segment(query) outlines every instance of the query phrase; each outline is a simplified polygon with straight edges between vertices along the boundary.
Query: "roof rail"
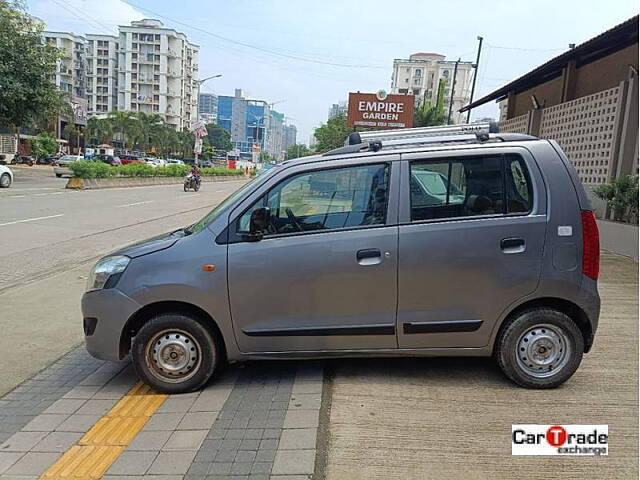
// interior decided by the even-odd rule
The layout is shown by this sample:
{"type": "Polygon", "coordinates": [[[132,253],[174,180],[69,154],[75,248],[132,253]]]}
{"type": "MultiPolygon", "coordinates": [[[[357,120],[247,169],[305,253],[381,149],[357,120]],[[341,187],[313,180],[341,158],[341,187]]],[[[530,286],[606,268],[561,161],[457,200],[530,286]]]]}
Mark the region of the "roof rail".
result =
{"type": "Polygon", "coordinates": [[[440,126],[386,130],[355,132],[349,135],[344,146],[367,143],[372,141],[405,140],[411,144],[413,139],[435,136],[447,136],[475,134],[477,136],[500,132],[496,122],[492,122],[440,126]]]}

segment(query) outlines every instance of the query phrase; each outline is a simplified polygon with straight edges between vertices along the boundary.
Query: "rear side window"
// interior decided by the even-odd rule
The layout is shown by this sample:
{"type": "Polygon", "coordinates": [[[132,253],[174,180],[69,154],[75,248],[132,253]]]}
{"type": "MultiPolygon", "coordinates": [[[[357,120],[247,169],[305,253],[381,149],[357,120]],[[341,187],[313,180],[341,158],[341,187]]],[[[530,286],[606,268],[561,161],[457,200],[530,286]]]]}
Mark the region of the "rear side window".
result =
{"type": "Polygon", "coordinates": [[[532,192],[531,183],[524,163],[520,157],[516,155],[479,157],[412,162],[410,166],[410,186],[411,220],[416,221],[485,215],[525,214],[531,210],[532,200],[532,192]]]}

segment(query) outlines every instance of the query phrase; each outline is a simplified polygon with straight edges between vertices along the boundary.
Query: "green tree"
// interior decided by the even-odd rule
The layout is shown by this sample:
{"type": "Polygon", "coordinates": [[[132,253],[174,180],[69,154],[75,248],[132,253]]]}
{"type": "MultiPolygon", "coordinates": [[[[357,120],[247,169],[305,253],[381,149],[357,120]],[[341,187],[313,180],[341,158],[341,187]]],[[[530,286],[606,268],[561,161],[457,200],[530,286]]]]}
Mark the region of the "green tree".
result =
{"type": "Polygon", "coordinates": [[[446,79],[440,79],[435,104],[434,104],[426,99],[414,110],[413,127],[423,127],[445,125],[447,121],[447,117],[444,110],[444,92],[446,85],[446,79]]]}
{"type": "Polygon", "coordinates": [[[286,159],[290,159],[303,157],[311,155],[314,153],[304,144],[295,144],[289,146],[286,151],[286,159]]]}
{"type": "Polygon", "coordinates": [[[315,130],[315,137],[317,140],[317,147],[318,151],[323,152],[336,148],[342,147],[349,134],[357,131],[353,128],[347,126],[347,116],[344,114],[339,114],[329,119],[326,124],[322,125],[315,130]]]}
{"type": "Polygon", "coordinates": [[[61,56],[59,50],[53,46],[42,42],[42,33],[44,29],[42,22],[27,14],[23,0],[0,0],[0,124],[11,125],[18,135],[22,127],[40,123],[54,115],[62,112],[69,99],[59,91],[51,80],[55,74],[58,60],[61,56]]]}
{"type": "Polygon", "coordinates": [[[149,151],[154,144],[158,137],[164,133],[164,128],[165,124],[163,118],[158,114],[153,113],[149,114],[142,112],[136,112],[134,116],[138,124],[135,130],[138,134],[136,139],[138,140],[139,146],[142,150],[149,151]]]}
{"type": "Polygon", "coordinates": [[[140,135],[140,122],[132,112],[126,111],[111,111],[107,117],[112,125],[113,132],[118,134],[118,140],[122,143],[122,147],[125,149],[129,146],[133,146],[140,135]]]}
{"type": "Polygon", "coordinates": [[[638,218],[638,198],[639,192],[637,176],[625,175],[606,184],[597,186],[594,190],[594,194],[607,202],[608,207],[612,209],[615,221],[625,221],[630,223],[638,218]]]}
{"type": "Polygon", "coordinates": [[[31,150],[33,155],[37,158],[43,158],[49,156],[53,154],[57,151],[58,147],[58,143],[55,137],[52,133],[46,132],[42,132],[35,138],[31,142],[31,150]]]}
{"type": "Polygon", "coordinates": [[[90,117],[87,121],[87,125],[85,129],[85,134],[86,140],[89,144],[96,145],[104,143],[111,143],[113,136],[113,123],[106,118],[90,117]]]}
{"type": "Polygon", "coordinates": [[[227,152],[233,148],[230,135],[225,129],[218,125],[214,124],[207,124],[206,127],[208,134],[208,138],[211,145],[215,150],[227,152]]]}
{"type": "Polygon", "coordinates": [[[76,147],[80,148],[80,138],[84,136],[83,128],[73,123],[70,123],[65,126],[62,137],[70,142],[70,143],[75,144],[76,147]]]}

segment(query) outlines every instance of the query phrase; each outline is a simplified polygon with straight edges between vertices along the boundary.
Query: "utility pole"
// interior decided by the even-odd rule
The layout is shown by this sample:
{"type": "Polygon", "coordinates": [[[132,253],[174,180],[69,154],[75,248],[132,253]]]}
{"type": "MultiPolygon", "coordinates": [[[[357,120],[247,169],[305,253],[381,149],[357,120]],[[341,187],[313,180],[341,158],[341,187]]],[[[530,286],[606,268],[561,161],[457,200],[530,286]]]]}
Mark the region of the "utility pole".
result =
{"type": "Polygon", "coordinates": [[[455,64],[451,90],[450,95],[450,102],[447,121],[447,125],[451,125],[451,118],[455,88],[458,66],[461,60],[460,57],[456,62],[455,64]]]}
{"type": "MultiPolygon", "coordinates": [[[[478,69],[480,58],[482,48],[483,38],[482,36],[477,36],[478,41],[479,41],[476,60],[474,67],[474,74],[471,91],[470,96],[469,104],[473,103],[473,100],[476,83],[477,78],[478,74],[478,69]]],[[[469,123],[470,121],[471,108],[467,112],[467,118],[466,122],[469,123]]]]}
{"type": "MultiPolygon", "coordinates": [[[[197,85],[196,106],[196,123],[199,122],[199,102],[200,88],[203,83],[209,80],[214,78],[218,78],[222,76],[222,74],[218,74],[199,80],[195,80],[197,85]]],[[[198,166],[198,153],[194,153],[195,161],[195,165],[198,166]]]]}

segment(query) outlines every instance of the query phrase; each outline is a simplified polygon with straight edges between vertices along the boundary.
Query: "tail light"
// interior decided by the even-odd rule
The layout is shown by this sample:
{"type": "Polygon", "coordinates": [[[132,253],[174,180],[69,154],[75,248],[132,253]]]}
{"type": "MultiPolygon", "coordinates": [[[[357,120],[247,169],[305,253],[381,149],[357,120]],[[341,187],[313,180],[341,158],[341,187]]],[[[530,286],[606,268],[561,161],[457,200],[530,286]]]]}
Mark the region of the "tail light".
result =
{"type": "Polygon", "coordinates": [[[599,233],[594,212],[585,210],[581,212],[583,237],[583,246],[582,269],[584,275],[597,281],[599,273],[600,248],[599,245],[599,233]]]}

